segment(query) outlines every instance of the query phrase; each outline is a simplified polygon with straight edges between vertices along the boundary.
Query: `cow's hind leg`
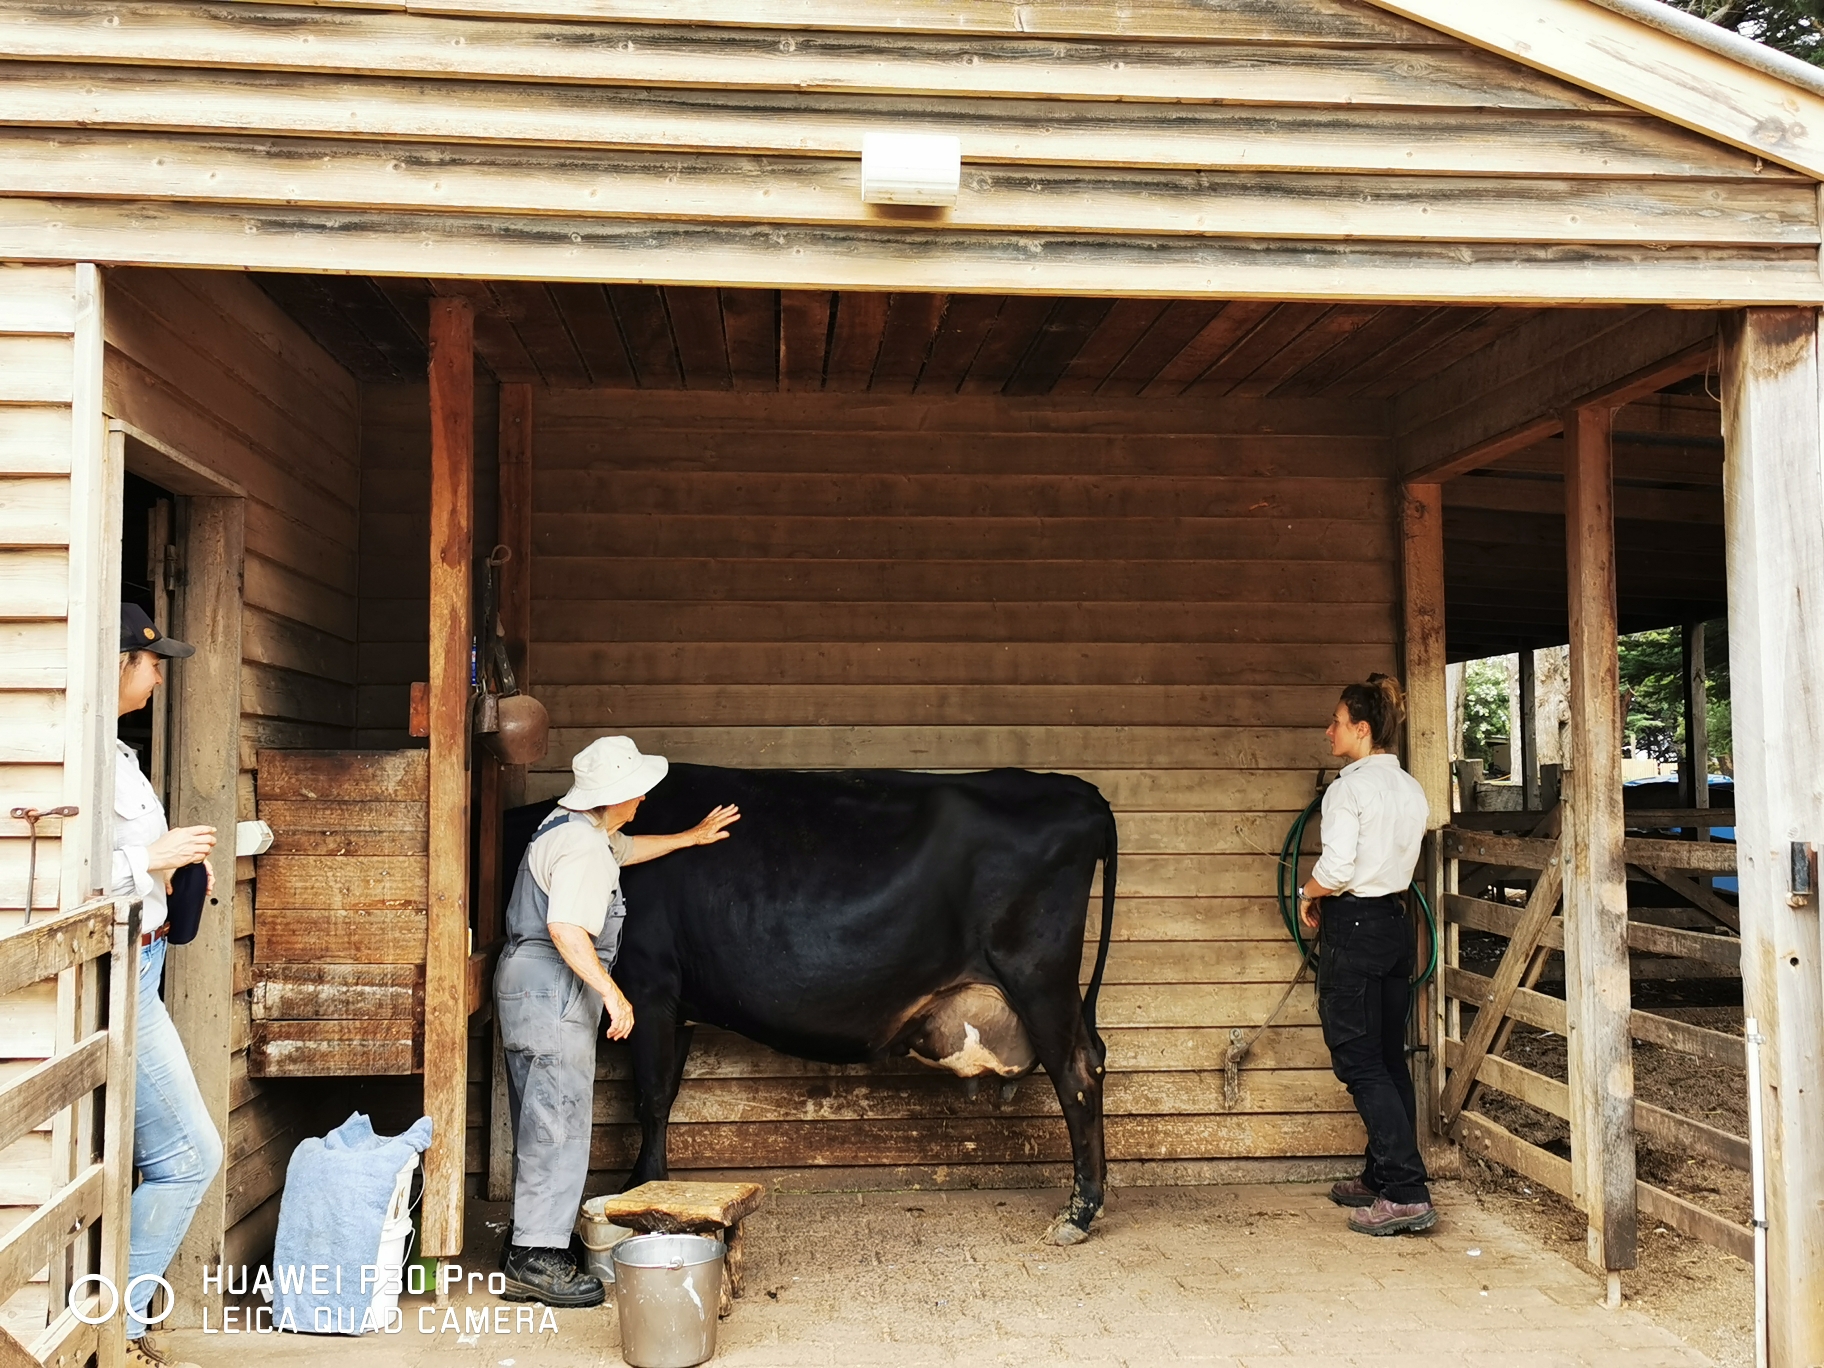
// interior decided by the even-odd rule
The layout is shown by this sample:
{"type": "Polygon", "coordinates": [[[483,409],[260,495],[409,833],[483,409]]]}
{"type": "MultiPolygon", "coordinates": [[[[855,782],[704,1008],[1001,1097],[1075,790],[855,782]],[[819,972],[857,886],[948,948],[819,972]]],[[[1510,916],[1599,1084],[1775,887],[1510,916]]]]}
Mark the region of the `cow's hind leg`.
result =
{"type": "Polygon", "coordinates": [[[1086,1240],[1091,1223],[1103,1208],[1106,1167],[1103,1121],[1103,1071],[1101,1055],[1086,1026],[1073,971],[1059,982],[1024,983],[1017,981],[1005,985],[1009,1002],[1020,1016],[1036,1052],[1056,1090],[1070,1136],[1073,1159],[1073,1185],[1069,1203],[1048,1231],[1048,1239],[1058,1245],[1073,1245],[1086,1240]]]}
{"type": "Polygon", "coordinates": [[[662,1181],[668,1176],[667,1131],[669,1115],[680,1087],[690,1047],[692,1026],[677,1024],[675,1008],[667,1010],[646,1006],[637,1010],[635,1029],[631,1038],[637,1116],[641,1129],[641,1148],[627,1185],[628,1189],[650,1181],[662,1181]]]}

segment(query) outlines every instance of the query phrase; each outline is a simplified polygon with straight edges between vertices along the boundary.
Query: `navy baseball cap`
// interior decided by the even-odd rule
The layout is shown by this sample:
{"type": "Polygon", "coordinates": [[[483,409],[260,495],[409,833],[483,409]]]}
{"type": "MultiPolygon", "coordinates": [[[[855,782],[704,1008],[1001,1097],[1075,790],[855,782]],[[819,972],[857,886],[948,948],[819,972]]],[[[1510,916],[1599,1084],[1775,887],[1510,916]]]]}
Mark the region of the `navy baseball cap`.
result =
{"type": "Polygon", "coordinates": [[[159,631],[143,608],[132,602],[123,602],[121,606],[121,625],[120,648],[121,653],[139,650],[149,651],[165,657],[186,658],[194,654],[195,646],[168,637],[159,631]]]}

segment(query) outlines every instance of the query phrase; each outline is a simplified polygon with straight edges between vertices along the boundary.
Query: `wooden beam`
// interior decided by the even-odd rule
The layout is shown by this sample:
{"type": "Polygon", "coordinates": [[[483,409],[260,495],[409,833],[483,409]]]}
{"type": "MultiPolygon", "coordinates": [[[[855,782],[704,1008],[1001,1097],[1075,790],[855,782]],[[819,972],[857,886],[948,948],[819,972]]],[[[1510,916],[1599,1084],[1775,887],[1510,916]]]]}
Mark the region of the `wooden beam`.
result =
{"type": "Polygon", "coordinates": [[[559,282],[615,279],[742,288],[920,291],[1104,296],[1112,278],[1132,297],[1513,304],[1522,306],[1664,303],[1696,308],[1824,302],[1815,248],[1796,247],[1725,248],[1594,244],[1571,253],[1551,244],[1363,243],[1115,234],[1028,234],[653,220],[636,222],[564,216],[501,216],[273,206],[254,209],[178,202],[58,200],[0,196],[0,235],[16,260],[59,261],[81,254],[105,261],[225,268],[559,282]]]}
{"type": "Polygon", "coordinates": [[[1451,817],[1447,703],[1445,684],[1446,667],[1443,516],[1440,486],[1432,484],[1406,486],[1402,492],[1403,658],[1408,707],[1406,738],[1408,771],[1423,785],[1429,804],[1429,827],[1434,831],[1448,824],[1451,817]]]}
{"type": "Polygon", "coordinates": [[[1611,431],[1612,409],[1578,408],[1566,413],[1566,531],[1570,618],[1571,746],[1563,836],[1567,1006],[1572,1119],[1572,1157],[1577,1196],[1588,1217],[1588,1254],[1593,1265],[1611,1272],[1636,1266],[1637,1246],[1633,1065],[1629,1033],[1630,991],[1627,933],[1628,911],[1621,780],[1621,712],[1617,640],[1611,431]]]}
{"type": "Polygon", "coordinates": [[[1519,697],[1520,716],[1517,720],[1520,746],[1520,771],[1524,806],[1529,812],[1539,809],[1539,784],[1537,726],[1537,664],[1535,651],[1529,647],[1523,647],[1518,651],[1519,697]]]}
{"type": "MultiPolygon", "coordinates": [[[[1436,908],[1444,890],[1437,831],[1451,820],[1451,796],[1446,675],[1444,546],[1441,490],[1437,485],[1406,486],[1401,492],[1402,581],[1402,664],[1408,707],[1405,737],[1407,767],[1424,788],[1428,803],[1428,835],[1422,864],[1427,897],[1436,908]]],[[[1419,1110],[1417,1132],[1429,1172],[1439,1175],[1456,1171],[1459,1161],[1445,1128],[1437,1123],[1437,1108],[1444,1081],[1443,1061],[1436,1051],[1443,1034],[1437,985],[1426,985],[1413,1005],[1420,1049],[1412,1056],[1417,1075],[1414,1081],[1419,1110]]],[[[1431,949],[1421,941],[1417,953],[1424,956],[1431,949]]]]}
{"type": "MultiPolygon", "coordinates": [[[[499,612],[508,656],[521,692],[531,692],[528,646],[531,629],[533,534],[532,448],[535,422],[532,385],[522,383],[503,383],[499,391],[498,482],[498,538],[512,555],[499,572],[499,612]]],[[[524,803],[526,770],[523,766],[506,767],[503,777],[503,805],[511,807],[524,803]]],[[[505,871],[505,877],[510,881],[514,871],[505,871]]]]}
{"type": "Polygon", "coordinates": [[[1681,673],[1685,727],[1685,744],[1681,753],[1681,802],[1692,808],[1709,808],[1707,712],[1708,698],[1705,665],[1705,625],[1701,622],[1689,622],[1684,625],[1681,637],[1681,673]]]}
{"type": "Polygon", "coordinates": [[[1449,479],[1532,445],[1563,429],[1563,414],[1574,408],[1624,404],[1705,369],[1714,359],[1716,316],[1708,312],[1664,309],[1543,312],[1397,398],[1394,416],[1402,477],[1408,481],[1449,479]]]}
{"type": "Polygon", "coordinates": [[[1810,310],[1751,310],[1728,320],[1722,377],[1729,579],[1729,624],[1745,1012],[1759,1022],[1768,1201],[1769,1337],[1772,1363],[1780,1368],[1824,1362],[1824,1128],[1824,1090],[1818,1087],[1818,1061],[1824,1053],[1824,978],[1820,972],[1818,894],[1802,900],[1792,892],[1791,844],[1824,845],[1824,619],[1824,436],[1817,314],[1810,310]]]}
{"type": "Polygon", "coordinates": [[[468,895],[470,781],[469,764],[470,644],[472,639],[474,378],[472,305],[465,298],[437,297],[430,301],[431,510],[429,643],[430,701],[428,932],[426,946],[424,1047],[424,1110],[433,1119],[434,1139],[426,1158],[422,1224],[424,1254],[441,1258],[462,1252],[466,1121],[468,968],[470,929],[468,895]]]}
{"type": "MultiPolygon", "coordinates": [[[[177,636],[198,647],[194,657],[175,662],[170,692],[175,740],[169,809],[174,825],[213,825],[219,834],[215,855],[216,890],[193,942],[168,949],[166,1005],[185,1045],[201,1095],[220,1136],[230,1135],[231,1035],[221,1027],[234,1013],[235,895],[234,831],[239,816],[238,801],[245,500],[235,497],[190,497],[180,509],[185,572],[176,611],[177,636]]],[[[176,1291],[176,1304],[166,1324],[174,1328],[201,1325],[206,1311],[220,1324],[221,1291],[205,1291],[204,1271],[220,1264],[226,1227],[227,1165],[207,1190],[167,1276],[176,1291]]]]}
{"type": "Polygon", "coordinates": [[[1517,0],[1499,5],[1466,5],[1457,0],[1370,0],[1378,6],[1587,89],[1592,90],[1780,164],[1824,178],[1824,97],[1583,0],[1517,0]]]}
{"type": "Polygon", "coordinates": [[[125,437],[107,430],[103,409],[104,281],[97,266],[79,263],[71,272],[75,316],[68,392],[71,397],[71,444],[68,575],[68,684],[64,699],[61,803],[78,807],[79,815],[63,824],[58,906],[71,909],[102,891],[110,870],[114,765],[112,759],[117,725],[120,558],[125,437]]]}

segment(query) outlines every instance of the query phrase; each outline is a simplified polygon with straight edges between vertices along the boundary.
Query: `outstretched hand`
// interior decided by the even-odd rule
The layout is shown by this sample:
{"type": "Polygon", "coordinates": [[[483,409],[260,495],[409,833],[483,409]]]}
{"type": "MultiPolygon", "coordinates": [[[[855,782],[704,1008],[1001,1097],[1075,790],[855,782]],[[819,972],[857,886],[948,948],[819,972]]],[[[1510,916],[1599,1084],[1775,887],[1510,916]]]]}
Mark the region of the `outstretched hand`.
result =
{"type": "Polygon", "coordinates": [[[712,810],[699,824],[683,834],[691,845],[704,845],[727,839],[729,834],[726,828],[740,818],[739,808],[733,805],[722,805],[712,810]]]}

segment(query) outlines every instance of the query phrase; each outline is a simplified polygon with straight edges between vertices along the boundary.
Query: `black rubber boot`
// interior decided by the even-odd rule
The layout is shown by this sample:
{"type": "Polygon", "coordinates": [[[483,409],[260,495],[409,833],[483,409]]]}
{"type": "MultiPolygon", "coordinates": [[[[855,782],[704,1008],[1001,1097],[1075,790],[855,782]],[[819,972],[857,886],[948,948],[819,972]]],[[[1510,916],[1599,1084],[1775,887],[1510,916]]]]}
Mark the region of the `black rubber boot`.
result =
{"type": "Polygon", "coordinates": [[[604,1288],[600,1280],[591,1274],[581,1271],[565,1249],[510,1246],[502,1267],[507,1284],[502,1298],[512,1302],[534,1302],[561,1308],[586,1308],[600,1306],[604,1300],[604,1288]]]}

